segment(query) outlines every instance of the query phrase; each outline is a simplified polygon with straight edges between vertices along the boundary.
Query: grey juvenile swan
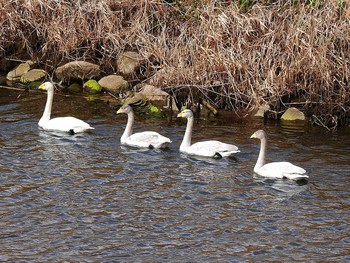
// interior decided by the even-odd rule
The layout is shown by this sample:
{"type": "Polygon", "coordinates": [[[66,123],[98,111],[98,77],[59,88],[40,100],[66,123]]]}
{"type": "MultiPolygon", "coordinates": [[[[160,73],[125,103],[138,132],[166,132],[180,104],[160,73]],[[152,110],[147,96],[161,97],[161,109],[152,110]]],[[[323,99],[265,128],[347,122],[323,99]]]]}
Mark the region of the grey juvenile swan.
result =
{"type": "Polygon", "coordinates": [[[219,141],[213,140],[204,141],[191,144],[191,139],[194,120],[193,111],[186,109],[179,113],[177,117],[182,117],[187,118],[187,125],[184,137],[182,142],[180,146],[180,152],[182,152],[193,155],[216,158],[228,157],[236,153],[240,152],[237,146],[231,144],[223,143],[219,141]]]}
{"type": "Polygon", "coordinates": [[[126,127],[122,135],[120,140],[121,144],[128,145],[136,147],[145,148],[157,148],[155,149],[163,148],[167,148],[172,141],[168,138],[159,134],[159,133],[152,131],[146,131],[133,134],[134,114],[133,110],[132,110],[131,106],[126,104],[121,107],[117,112],[118,114],[123,113],[127,114],[128,118],[126,127]]]}

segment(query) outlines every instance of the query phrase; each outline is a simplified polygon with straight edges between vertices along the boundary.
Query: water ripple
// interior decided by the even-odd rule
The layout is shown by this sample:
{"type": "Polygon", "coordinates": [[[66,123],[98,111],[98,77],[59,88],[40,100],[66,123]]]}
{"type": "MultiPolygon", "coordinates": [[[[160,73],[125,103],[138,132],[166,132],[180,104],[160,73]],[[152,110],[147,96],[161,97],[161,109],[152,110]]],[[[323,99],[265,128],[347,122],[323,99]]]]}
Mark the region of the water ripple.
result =
{"type": "MultiPolygon", "coordinates": [[[[24,100],[17,101],[14,96],[14,102],[1,103],[0,164],[0,261],[26,261],[141,262],[168,261],[172,262],[263,261],[322,261],[326,258],[331,261],[343,262],[349,260],[349,183],[349,137],[347,133],[327,134],[303,126],[283,125],[279,127],[268,125],[264,128],[269,131],[270,145],[268,159],[289,159],[310,171],[310,182],[306,184],[297,184],[291,181],[267,179],[255,176],[252,171],[260,146],[248,138],[254,130],[245,124],[236,124],[232,126],[209,126],[199,123],[202,132],[193,134],[193,141],[211,137],[238,144],[242,151],[235,159],[212,160],[179,154],[178,150],[184,131],[183,122],[175,122],[170,126],[154,120],[146,125],[154,130],[160,129],[174,140],[168,151],[137,149],[120,145],[119,140],[126,120],[113,117],[93,119],[88,111],[84,117],[94,124],[95,129],[92,133],[71,136],[40,130],[36,125],[41,113],[34,105],[42,104],[42,96],[28,97],[24,100]]],[[[252,127],[262,126],[262,123],[253,123],[252,127]]],[[[88,102],[78,101],[83,106],[88,102]]],[[[144,129],[140,124],[136,129],[144,129]]],[[[65,111],[74,110],[67,107],[65,111]]]]}

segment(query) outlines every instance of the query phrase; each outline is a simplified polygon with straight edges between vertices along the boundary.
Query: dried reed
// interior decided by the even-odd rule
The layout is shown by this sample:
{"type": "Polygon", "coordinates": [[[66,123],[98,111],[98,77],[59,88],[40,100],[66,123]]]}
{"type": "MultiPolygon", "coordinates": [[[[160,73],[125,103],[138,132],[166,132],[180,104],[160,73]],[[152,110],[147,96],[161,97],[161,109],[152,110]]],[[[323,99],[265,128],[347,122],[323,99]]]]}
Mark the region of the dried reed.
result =
{"type": "Polygon", "coordinates": [[[333,128],[350,122],[350,93],[349,89],[350,59],[349,1],[210,1],[172,1],[150,0],[146,1],[50,0],[12,0],[0,3],[0,55],[10,59],[23,59],[28,57],[37,61],[45,68],[52,71],[61,63],[77,59],[93,61],[99,64],[106,73],[114,72],[115,68],[115,60],[123,50],[137,50],[146,60],[143,79],[175,95],[179,103],[195,102],[201,99],[205,99],[217,107],[232,110],[249,110],[263,104],[270,104],[274,110],[280,111],[291,105],[301,108],[311,116],[315,116],[315,123],[333,128]]]}

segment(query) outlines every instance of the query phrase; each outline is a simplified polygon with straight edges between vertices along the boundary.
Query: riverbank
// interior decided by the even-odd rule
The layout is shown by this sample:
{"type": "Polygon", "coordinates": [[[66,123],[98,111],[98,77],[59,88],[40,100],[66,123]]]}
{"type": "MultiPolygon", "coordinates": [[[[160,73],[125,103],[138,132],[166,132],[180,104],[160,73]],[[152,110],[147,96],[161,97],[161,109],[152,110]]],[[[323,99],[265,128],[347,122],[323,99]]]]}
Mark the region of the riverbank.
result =
{"type": "Polygon", "coordinates": [[[13,1],[2,4],[2,24],[0,53],[2,57],[0,65],[4,73],[10,70],[20,61],[31,59],[52,75],[58,66],[70,61],[81,60],[95,62],[105,74],[117,73],[116,60],[124,51],[136,51],[142,58],[143,62],[137,73],[127,77],[132,84],[146,83],[159,87],[173,96],[180,105],[194,104],[204,98],[217,108],[234,111],[244,110],[249,111],[266,104],[274,111],[281,112],[292,106],[300,109],[317,124],[333,129],[350,123],[350,93],[349,89],[350,59],[349,1],[294,1],[292,5],[287,1],[277,1],[272,4],[267,1],[260,1],[258,5],[250,1],[239,1],[235,2],[209,1],[196,2],[190,1],[123,1],[119,2],[90,0],[78,4],[65,1],[28,2],[13,1]]]}

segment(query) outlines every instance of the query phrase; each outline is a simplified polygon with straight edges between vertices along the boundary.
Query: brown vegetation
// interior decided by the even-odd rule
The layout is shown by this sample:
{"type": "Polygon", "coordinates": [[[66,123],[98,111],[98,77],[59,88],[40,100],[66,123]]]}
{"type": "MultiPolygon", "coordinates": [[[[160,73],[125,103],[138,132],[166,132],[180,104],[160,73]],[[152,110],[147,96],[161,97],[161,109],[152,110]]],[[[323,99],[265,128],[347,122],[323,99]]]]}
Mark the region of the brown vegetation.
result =
{"type": "Polygon", "coordinates": [[[248,110],[267,103],[275,110],[280,111],[291,105],[298,107],[314,118],[316,123],[333,127],[350,122],[350,99],[349,80],[350,72],[350,34],[348,1],[337,0],[333,1],[300,1],[294,0],[286,1],[205,1],[151,0],[147,1],[127,0],[121,1],[77,0],[11,0],[0,3],[0,54],[7,59],[34,59],[51,72],[60,64],[74,60],[83,60],[97,62],[104,71],[110,73],[115,71],[115,60],[122,51],[131,50],[138,51],[146,61],[141,81],[145,81],[157,86],[175,95],[179,102],[183,103],[205,99],[217,107],[233,110],[242,109],[248,110]]]}

